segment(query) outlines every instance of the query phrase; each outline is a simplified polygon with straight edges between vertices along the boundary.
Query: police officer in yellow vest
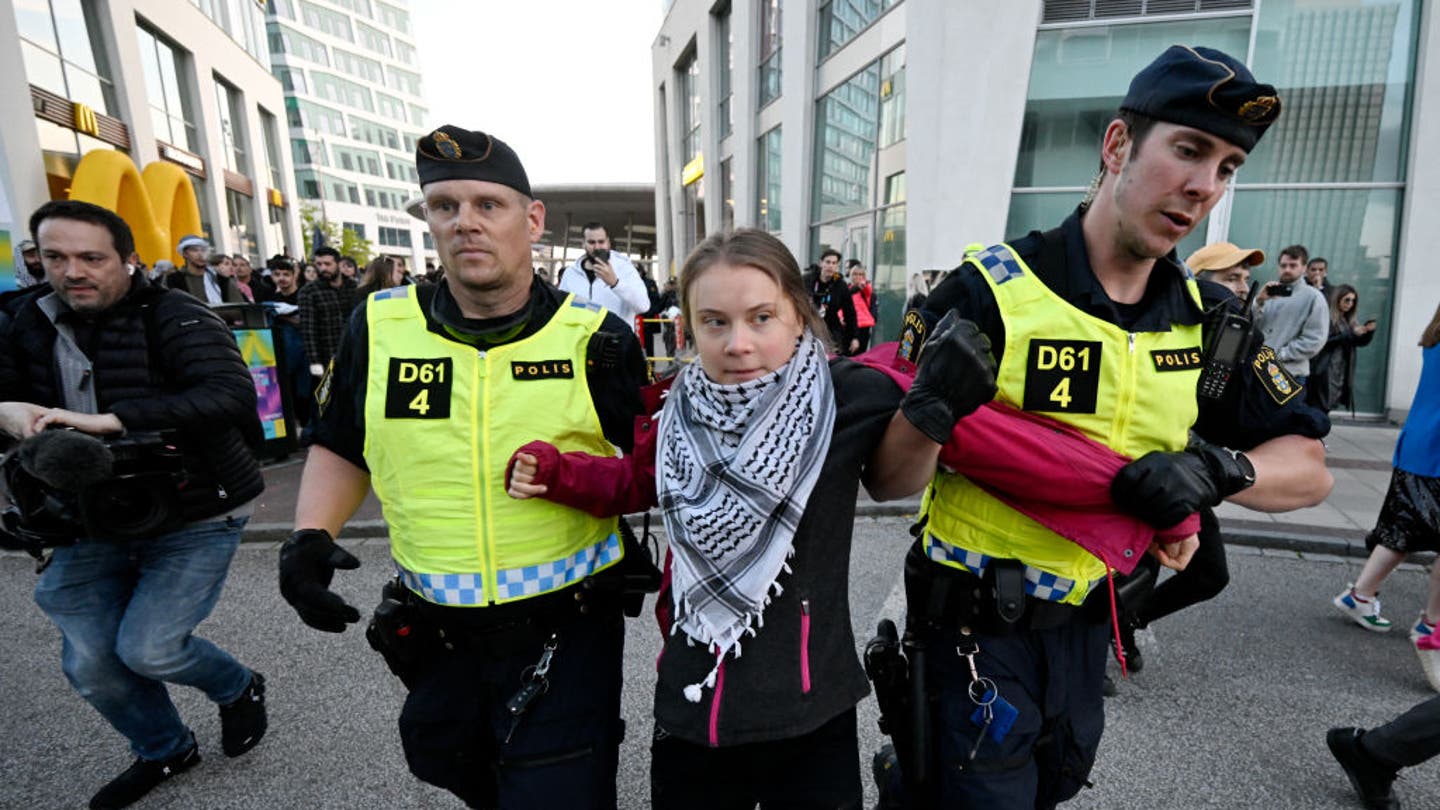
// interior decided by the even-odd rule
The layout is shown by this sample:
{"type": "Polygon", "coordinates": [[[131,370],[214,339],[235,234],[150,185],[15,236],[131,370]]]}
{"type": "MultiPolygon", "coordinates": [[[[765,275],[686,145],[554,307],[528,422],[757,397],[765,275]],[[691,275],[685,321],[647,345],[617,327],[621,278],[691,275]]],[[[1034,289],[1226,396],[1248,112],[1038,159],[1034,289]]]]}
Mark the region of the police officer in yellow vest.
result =
{"type": "Polygon", "coordinates": [[[281,549],[281,590],[307,625],[339,633],[360,614],[328,589],[335,568],[356,568],[360,562],[333,541],[372,487],[383,505],[397,575],[367,635],[411,689],[399,721],[409,769],[420,779],[448,789],[474,808],[614,808],[624,630],[618,602],[593,585],[615,571],[625,553],[615,519],[602,519],[543,500],[514,500],[505,495],[504,469],[513,448],[540,436],[561,448],[609,456],[630,445],[647,369],[635,335],[617,316],[537,280],[530,266],[530,247],[544,232],[545,206],[534,199],[520,158],[503,141],[486,134],[444,125],[418,141],[416,159],[426,218],[447,272],[440,285],[397,287],[375,293],[353,314],[339,352],[316,394],[321,413],[300,486],[295,532],[281,549]]]}
{"type": "MultiPolygon", "coordinates": [[[[928,297],[924,315],[931,324],[951,310],[988,334],[998,361],[998,400],[1052,417],[1133,459],[1110,484],[1117,505],[1161,528],[1225,498],[1267,512],[1297,508],[1323,500],[1331,485],[1319,439],[1329,424],[1299,411],[1294,380],[1270,374],[1259,342],[1233,371],[1234,383],[1222,399],[1200,397],[1197,388],[1203,365],[1202,306],[1196,282],[1174,253],[1176,244],[1202,222],[1279,110],[1275,88],[1257,83],[1245,65],[1213,49],[1173,46],[1135,77],[1116,117],[1105,127],[1099,175],[1086,202],[1057,229],[975,252],[928,297]],[[1189,430],[1230,423],[1244,427],[1201,434],[1245,451],[1188,439],[1189,430]]],[[[928,483],[922,509],[922,535],[907,560],[908,628],[924,649],[923,676],[931,688],[933,732],[929,792],[914,803],[951,808],[1045,808],[1071,798],[1088,778],[1103,728],[1102,689],[1111,609],[1104,562],[1007,506],[964,477],[941,470],[928,483]]],[[[902,409],[916,430],[917,477],[928,477],[945,431],[925,431],[924,415],[902,409]]],[[[1197,544],[1192,537],[1151,551],[1172,567],[1183,567],[1197,544]]]]}

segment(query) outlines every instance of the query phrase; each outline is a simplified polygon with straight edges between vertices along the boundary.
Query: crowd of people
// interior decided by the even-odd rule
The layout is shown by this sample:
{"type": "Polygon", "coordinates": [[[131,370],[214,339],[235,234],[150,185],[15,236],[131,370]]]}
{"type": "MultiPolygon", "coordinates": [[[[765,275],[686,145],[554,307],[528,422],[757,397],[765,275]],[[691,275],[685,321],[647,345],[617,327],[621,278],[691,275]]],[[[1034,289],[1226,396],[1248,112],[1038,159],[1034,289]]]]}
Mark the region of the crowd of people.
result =
{"type": "MultiPolygon", "coordinates": [[[[976,247],[907,314],[898,341],[870,348],[877,302],[862,262],[827,249],[807,272],[779,238],[748,227],[704,239],[662,294],[610,243],[603,225],[585,225],[586,252],[553,285],[529,265],[547,214],[516,151],[495,136],[446,124],[417,140],[416,165],[427,225],[447,270],[417,285],[394,256],[358,263],[323,246],[304,264],[276,256],[260,271],[190,235],[178,241],[182,267],[142,271],[129,228],[116,214],[85,202],[50,202],[31,216],[38,283],[0,299],[0,432],[20,442],[4,467],[12,506],[5,537],[44,561],[35,599],[63,636],[62,669],[81,696],[130,742],[135,762],[91,797],[91,808],[123,808],[200,761],[200,743],[169,699],[165,684],[195,686],[219,707],[223,753],[240,757],[268,733],[265,678],[194,632],[214,606],[263,483],[253,452],[260,440],[255,391],[232,335],[210,307],[255,301],[271,311],[293,386],[314,393],[293,531],[278,553],[279,594],[313,630],[341,634],[363,614],[330,588],[336,574],[362,564],[337,539],[371,491],[382,504],[394,566],[365,634],[408,691],[397,724],[409,771],[476,808],[616,807],[625,624],[652,592],[664,648],[656,664],[649,795],[654,808],[860,807],[857,707],[874,683],[894,746],[883,758],[881,800],[888,807],[1054,808],[1085,787],[1101,741],[1108,655],[1137,670],[1133,630],[1224,588],[1226,562],[1213,509],[1223,502],[1280,512],[1320,503],[1333,485],[1322,442],[1371,322],[1356,325],[1354,288],[1336,285],[1331,316],[1321,290],[1299,283],[1308,255],[1299,245],[1281,250],[1280,281],[1252,295],[1245,277],[1264,252],[1211,244],[1182,263],[1174,249],[1207,215],[1282,108],[1277,92],[1224,52],[1173,45],[1134,77],[1100,144],[1100,167],[1086,197],[1064,221],[1007,243],[976,247]],[[903,665],[883,678],[858,657],[848,606],[850,544],[859,486],[881,501],[924,493],[904,567],[905,635],[881,635],[903,665]],[[155,518],[137,525],[101,518],[119,441],[153,448],[155,518]],[[635,316],[677,308],[697,357],[663,380],[652,378],[635,316]],[[1324,373],[1341,378],[1334,402],[1310,400],[1327,325],[1341,336],[1324,373]],[[658,507],[668,542],[660,559],[623,516],[658,507]],[[1156,589],[1158,568],[1180,572],[1156,589]]],[[[1403,435],[1368,574],[1335,602],[1371,630],[1382,624],[1372,587],[1409,551],[1440,549],[1435,524],[1439,314],[1426,333],[1422,392],[1403,435]]],[[[1433,701],[1381,729],[1332,731],[1329,746],[1370,806],[1387,806],[1395,773],[1434,747],[1433,701]]],[[[1417,651],[1434,648],[1435,595],[1415,626],[1417,651]]]]}

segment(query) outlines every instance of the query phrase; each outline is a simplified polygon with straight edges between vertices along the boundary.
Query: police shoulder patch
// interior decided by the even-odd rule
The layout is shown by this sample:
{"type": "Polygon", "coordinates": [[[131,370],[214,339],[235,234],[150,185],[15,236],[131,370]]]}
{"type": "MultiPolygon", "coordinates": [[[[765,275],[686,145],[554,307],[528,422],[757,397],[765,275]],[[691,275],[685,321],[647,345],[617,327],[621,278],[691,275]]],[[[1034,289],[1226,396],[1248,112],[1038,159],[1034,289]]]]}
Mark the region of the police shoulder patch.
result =
{"type": "Polygon", "coordinates": [[[1274,350],[1268,346],[1263,346],[1251,363],[1252,369],[1262,386],[1277,404],[1285,404],[1302,391],[1303,387],[1281,364],[1274,350]]]}
{"type": "Polygon", "coordinates": [[[322,417],[329,403],[331,392],[334,362],[333,357],[327,365],[324,373],[320,381],[315,388],[314,396],[319,413],[322,417]]]}

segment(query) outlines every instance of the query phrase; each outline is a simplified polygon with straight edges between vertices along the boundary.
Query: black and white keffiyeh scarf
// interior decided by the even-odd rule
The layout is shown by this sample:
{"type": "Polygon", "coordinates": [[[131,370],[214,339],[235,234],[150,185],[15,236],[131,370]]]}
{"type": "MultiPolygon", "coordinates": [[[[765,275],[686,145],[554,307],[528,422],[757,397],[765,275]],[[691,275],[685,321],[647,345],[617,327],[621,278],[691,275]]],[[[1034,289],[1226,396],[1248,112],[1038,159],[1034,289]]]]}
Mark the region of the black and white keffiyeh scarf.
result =
{"type": "Polygon", "coordinates": [[[702,683],[687,686],[684,693],[691,702],[700,701],[702,686],[712,686],[720,663],[732,649],[738,657],[742,635],[764,624],[761,615],[771,596],[783,592],[777,576],[790,570],[786,561],[794,552],[793,536],[818,478],[831,441],[836,409],[824,343],[806,330],[791,361],[763,378],[726,386],[710,381],[698,362],[684,369],[672,389],[659,421],[657,490],[672,555],[671,586],[675,620],[671,632],[683,632],[715,653],[716,666],[702,683]]]}

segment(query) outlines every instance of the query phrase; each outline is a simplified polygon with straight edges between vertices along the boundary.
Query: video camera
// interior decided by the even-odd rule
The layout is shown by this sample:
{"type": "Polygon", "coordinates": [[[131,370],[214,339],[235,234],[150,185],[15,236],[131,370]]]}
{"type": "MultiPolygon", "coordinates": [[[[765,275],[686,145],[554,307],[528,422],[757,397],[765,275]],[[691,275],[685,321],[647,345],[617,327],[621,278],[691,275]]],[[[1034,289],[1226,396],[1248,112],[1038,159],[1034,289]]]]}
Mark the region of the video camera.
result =
{"type": "Polygon", "coordinates": [[[43,549],[72,544],[83,537],[125,540],[154,536],[179,527],[183,522],[179,506],[179,491],[187,477],[176,431],[136,432],[113,438],[101,438],[71,430],[49,430],[23,440],[0,460],[0,469],[9,503],[1,515],[0,544],[36,555],[43,549]]]}

